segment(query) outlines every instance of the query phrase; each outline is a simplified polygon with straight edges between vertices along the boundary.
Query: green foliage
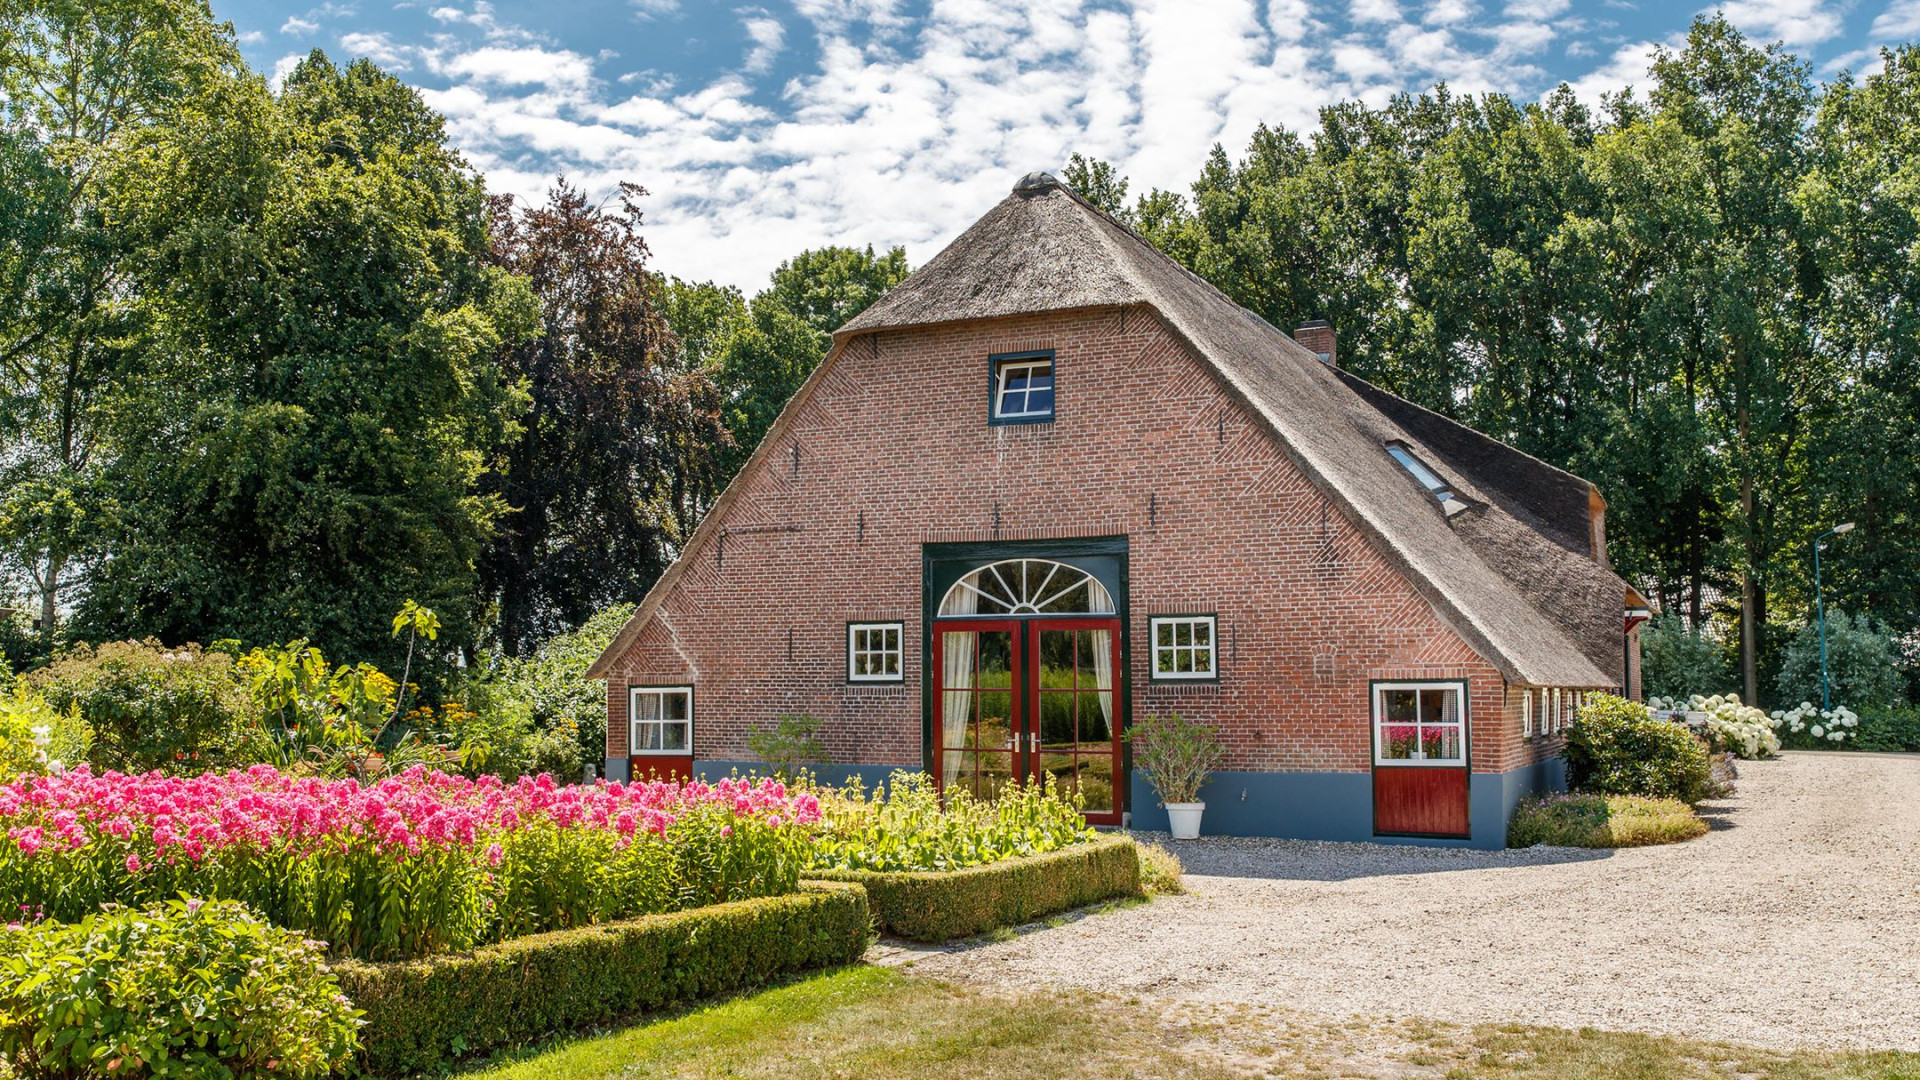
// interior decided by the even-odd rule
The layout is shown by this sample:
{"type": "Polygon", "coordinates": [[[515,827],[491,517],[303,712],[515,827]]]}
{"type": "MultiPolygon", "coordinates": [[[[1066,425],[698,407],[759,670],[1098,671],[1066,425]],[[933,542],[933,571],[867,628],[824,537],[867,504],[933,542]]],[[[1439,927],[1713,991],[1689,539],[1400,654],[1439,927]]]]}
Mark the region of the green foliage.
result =
{"type": "Polygon", "coordinates": [[[1135,896],[1140,894],[1140,864],[1133,840],[1122,836],[1104,836],[1054,851],[999,860],[988,864],[937,872],[836,869],[813,872],[810,876],[864,885],[877,925],[886,932],[914,940],[938,942],[976,935],[1115,897],[1135,896]]]}
{"type": "Polygon", "coordinates": [[[734,445],[722,455],[722,483],[733,474],[757,446],[773,420],[827,354],[833,331],[870,305],[909,273],[904,248],[877,255],[870,249],[831,247],[801,252],[775,270],[768,287],[747,303],[736,290],[675,280],[668,287],[667,321],[680,341],[679,365],[686,370],[711,371],[724,397],[723,418],[734,445]]]}
{"type": "Polygon", "coordinates": [[[1149,842],[1136,840],[1140,871],[1140,882],[1142,891],[1149,895],[1178,895],[1185,892],[1182,879],[1184,868],[1177,855],[1163,846],[1149,842]]]}
{"type": "Polygon", "coordinates": [[[527,656],[539,640],[578,625],[608,605],[638,601],[661,572],[723,483],[715,450],[728,445],[712,369],[678,363],[686,344],[675,342],[661,311],[666,291],[648,265],[638,187],[622,184],[615,199],[602,200],[562,181],[550,190],[545,205],[529,206],[496,195],[492,215],[492,256],[497,266],[525,277],[540,306],[539,334],[504,351],[505,367],[526,384],[531,403],[499,469],[481,483],[511,507],[481,561],[482,589],[498,610],[494,637],[509,656],[527,656]]]}
{"type": "Polygon", "coordinates": [[[604,753],[606,725],[606,690],[603,682],[586,678],[585,673],[625,624],[635,608],[630,604],[617,604],[598,613],[577,629],[552,636],[526,657],[485,656],[457,694],[469,710],[499,732],[490,740],[494,751],[478,768],[508,778],[525,773],[549,772],[556,777],[575,777],[585,762],[599,762],[604,753]]]}
{"type": "Polygon", "coordinates": [[[1163,716],[1155,714],[1134,721],[1125,736],[1132,747],[1135,766],[1152,784],[1163,803],[1190,803],[1199,801],[1199,793],[1224,756],[1224,749],[1211,726],[1184,719],[1178,712],[1163,716]]]}
{"type": "Polygon", "coordinates": [[[1635,795],[1694,804],[1707,797],[1712,785],[1710,764],[1704,742],[1681,725],[1655,719],[1645,706],[1607,694],[1589,695],[1568,733],[1563,753],[1567,762],[1569,786],[1577,792],[1605,795],[1635,795]]]}
{"type": "Polygon", "coordinates": [[[52,664],[27,676],[24,681],[56,711],[76,710],[94,733],[89,760],[102,767],[131,772],[179,769],[185,763],[194,771],[253,762],[258,752],[251,705],[229,655],[190,645],[168,648],[152,640],[111,642],[95,647],[81,643],[59,654],[52,664]]]}
{"type": "Polygon", "coordinates": [[[40,922],[0,932],[0,1047],[25,1077],[176,1077],[185,1080],[253,1080],[257,1078],[322,1078],[348,1062],[356,1046],[357,1015],[324,964],[318,949],[299,934],[275,928],[237,903],[174,901],[145,909],[108,909],[71,924],[40,922]]]}
{"type": "MultiPolygon", "coordinates": [[[[1890,706],[1904,703],[1906,684],[1899,667],[1891,635],[1865,618],[1849,616],[1846,612],[1829,606],[1826,619],[1826,662],[1832,703],[1858,709],[1863,706],[1890,706]]],[[[1818,707],[1822,702],[1819,624],[1811,622],[1787,644],[1778,678],[1779,700],[1786,706],[1808,701],[1818,707]]]]}
{"type": "Polygon", "coordinates": [[[867,794],[857,778],[840,790],[820,792],[822,821],[813,841],[809,871],[936,871],[957,869],[1061,849],[1091,840],[1097,834],[1085,824],[1079,800],[1062,791],[1050,776],[1040,784],[1012,785],[991,802],[976,800],[962,790],[941,795],[926,773],[895,771],[885,788],[867,794]]]}
{"type": "Polygon", "coordinates": [[[867,904],[858,886],[811,884],[798,893],[521,938],[460,955],[384,965],[345,963],[336,969],[346,995],[366,1013],[361,1063],[376,1075],[398,1075],[436,1068],[457,1057],[530,1042],[540,1037],[750,987],[787,973],[857,962],[872,940],[867,904]]]}
{"type": "Polygon", "coordinates": [[[328,652],[399,671],[403,646],[383,632],[396,606],[409,596],[435,610],[444,626],[424,679],[431,685],[456,647],[477,639],[477,558],[503,506],[476,486],[525,405],[523,390],[497,363],[501,348],[533,331],[537,306],[524,284],[488,262],[487,205],[482,183],[447,142],[442,122],[409,87],[364,62],[340,68],[317,52],[287,75],[278,94],[242,71],[212,82],[147,137],[107,194],[118,232],[139,250],[121,287],[138,328],[124,340],[125,373],[114,385],[105,474],[120,498],[109,558],[94,571],[75,617],[84,634],[278,642],[299,633],[328,652]]]}
{"type": "Polygon", "coordinates": [[[771,729],[755,727],[747,736],[747,746],[767,765],[773,774],[784,780],[791,780],[799,767],[808,764],[830,762],[831,758],[817,736],[822,719],[807,715],[781,715],[771,729]]]}
{"type": "Polygon", "coordinates": [[[1560,794],[1524,800],[1516,807],[1508,828],[1508,847],[1521,848],[1538,844],[1593,848],[1637,847],[1679,842],[1706,834],[1708,826],[1687,803],[1673,799],[1618,795],[1560,794]]]}
{"type": "Polygon", "coordinates": [[[1690,630],[1674,615],[1655,616],[1640,632],[1643,690],[1649,696],[1684,699],[1696,694],[1707,695],[1726,693],[1732,689],[1733,682],[1719,644],[1699,632],[1690,630]]]}
{"type": "Polygon", "coordinates": [[[76,705],[61,711],[49,705],[43,697],[21,682],[9,687],[0,679],[0,783],[9,783],[23,775],[41,775],[85,762],[92,743],[92,729],[81,716],[76,705]]]}
{"type": "Polygon", "coordinates": [[[1868,707],[1858,710],[1858,725],[1854,730],[1853,747],[1863,751],[1901,752],[1920,752],[1920,707],[1907,706],[1898,708],[1868,707]]]}

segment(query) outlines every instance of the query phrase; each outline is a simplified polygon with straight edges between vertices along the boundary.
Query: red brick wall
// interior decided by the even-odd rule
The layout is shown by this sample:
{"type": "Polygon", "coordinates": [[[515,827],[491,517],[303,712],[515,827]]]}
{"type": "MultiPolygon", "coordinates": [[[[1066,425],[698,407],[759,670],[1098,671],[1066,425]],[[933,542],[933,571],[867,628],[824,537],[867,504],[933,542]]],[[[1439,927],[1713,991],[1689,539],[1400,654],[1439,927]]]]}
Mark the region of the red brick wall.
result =
{"type": "Polygon", "coordinates": [[[693,682],[697,758],[750,759],[744,734],[786,712],[824,717],[823,738],[837,764],[916,764],[922,761],[921,544],[929,542],[1124,535],[1130,539],[1133,713],[1175,710],[1216,723],[1229,746],[1229,770],[1363,771],[1370,767],[1369,679],[1462,677],[1470,681],[1473,769],[1505,772],[1533,759],[1537,747],[1520,742],[1517,697],[1307,480],[1217,380],[1146,311],[1131,308],[894,332],[850,341],[767,455],[736,482],[743,489],[720,521],[729,534],[689,549],[687,570],[609,680],[609,757],[625,754],[626,685],[693,682]],[[1222,676],[1217,684],[1167,687],[1147,680],[1149,615],[1217,611],[1222,676]],[[988,354],[1046,348],[1057,350],[1057,418],[1050,425],[988,426],[988,354]],[[905,624],[906,681],[895,687],[846,686],[845,622],[895,619],[905,624]]]}

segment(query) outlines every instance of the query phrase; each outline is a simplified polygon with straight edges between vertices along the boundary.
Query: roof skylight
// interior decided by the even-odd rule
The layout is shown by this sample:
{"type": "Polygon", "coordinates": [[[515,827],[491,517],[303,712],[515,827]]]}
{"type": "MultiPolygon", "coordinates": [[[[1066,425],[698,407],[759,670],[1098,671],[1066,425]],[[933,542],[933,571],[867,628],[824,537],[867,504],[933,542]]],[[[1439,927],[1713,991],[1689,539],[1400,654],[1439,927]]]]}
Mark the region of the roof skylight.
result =
{"type": "Polygon", "coordinates": [[[1390,456],[1418,481],[1438,500],[1449,517],[1467,508],[1467,504],[1456,496],[1448,483],[1411,452],[1410,448],[1398,443],[1390,443],[1385,447],[1390,456]]]}

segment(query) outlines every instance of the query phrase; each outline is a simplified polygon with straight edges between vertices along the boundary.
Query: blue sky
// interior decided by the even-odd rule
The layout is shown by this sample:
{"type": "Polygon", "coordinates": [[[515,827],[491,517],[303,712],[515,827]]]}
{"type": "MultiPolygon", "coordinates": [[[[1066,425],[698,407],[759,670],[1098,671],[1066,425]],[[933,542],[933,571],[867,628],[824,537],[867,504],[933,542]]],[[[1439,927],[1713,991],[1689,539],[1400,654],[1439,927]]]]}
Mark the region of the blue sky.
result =
{"type": "MultiPolygon", "coordinates": [[[[216,15],[233,22],[249,61],[262,71],[281,72],[311,49],[371,58],[420,88],[491,188],[537,199],[559,173],[599,193],[626,179],[650,189],[648,234],[660,271],[756,288],[785,256],[824,243],[903,245],[918,266],[1034,168],[1057,170],[1074,150],[1115,162],[1140,190],[1157,185],[1185,191],[1214,142],[1237,155],[1258,122],[1310,129],[1319,106],[1356,97],[1377,105],[1393,93],[1445,81],[1457,90],[1537,97],[1566,80],[1589,98],[1643,80],[1653,47],[1676,42],[1701,8],[1670,0],[1052,0],[770,0],[736,3],[659,0],[329,0],[317,4],[214,0],[216,15]]],[[[1822,75],[1877,66],[1877,46],[1920,38],[1920,0],[1733,0],[1720,9],[1753,38],[1786,43],[1822,75]]]]}

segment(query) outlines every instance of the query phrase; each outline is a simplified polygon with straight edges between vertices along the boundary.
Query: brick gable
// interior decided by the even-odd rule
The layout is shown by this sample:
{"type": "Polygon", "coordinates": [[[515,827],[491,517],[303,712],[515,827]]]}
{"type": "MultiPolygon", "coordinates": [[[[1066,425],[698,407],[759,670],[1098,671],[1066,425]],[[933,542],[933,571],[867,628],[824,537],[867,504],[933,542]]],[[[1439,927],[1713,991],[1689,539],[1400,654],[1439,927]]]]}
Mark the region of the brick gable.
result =
{"type": "Polygon", "coordinates": [[[652,618],[608,668],[609,756],[624,756],[627,685],[696,683],[695,755],[704,761],[749,759],[745,734],[787,712],[824,717],[822,737],[837,764],[916,765],[922,763],[922,546],[926,542],[1125,535],[1129,542],[1132,713],[1178,711],[1216,723],[1229,745],[1228,769],[1359,773],[1370,768],[1369,679],[1459,677],[1470,681],[1473,771],[1505,771],[1538,759],[1545,743],[1520,741],[1517,696],[1293,463],[1255,418],[1150,310],[1136,306],[897,330],[848,339],[752,463],[670,580],[652,618]],[[1218,683],[1169,686],[1148,680],[1147,619],[1155,613],[1216,612],[1222,665],[1218,683]],[[1051,348],[1056,351],[1058,395],[1053,423],[1001,426],[987,424],[989,354],[1051,348]],[[845,623],[866,620],[900,621],[905,626],[906,678],[899,686],[847,685],[845,623]]]}

